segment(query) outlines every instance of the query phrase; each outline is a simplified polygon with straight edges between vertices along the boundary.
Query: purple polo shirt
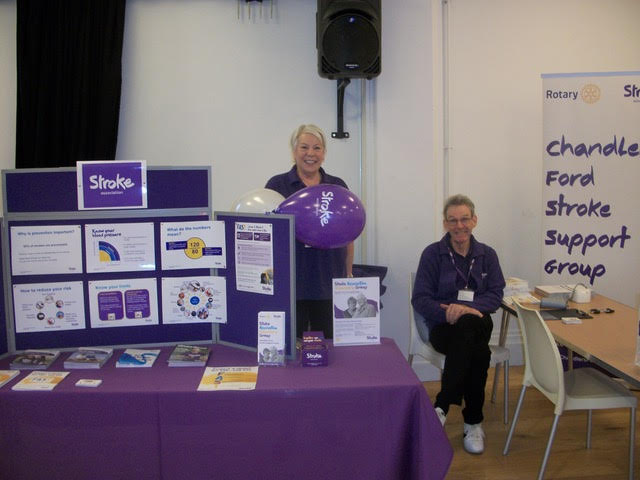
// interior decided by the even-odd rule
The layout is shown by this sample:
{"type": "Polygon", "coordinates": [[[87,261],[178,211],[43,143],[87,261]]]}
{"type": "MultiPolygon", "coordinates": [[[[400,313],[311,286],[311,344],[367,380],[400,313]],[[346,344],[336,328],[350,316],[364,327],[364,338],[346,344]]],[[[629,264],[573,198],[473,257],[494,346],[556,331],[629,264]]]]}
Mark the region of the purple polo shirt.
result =
{"type": "MultiPolygon", "coordinates": [[[[296,240],[296,296],[298,300],[326,300],[332,298],[332,278],[346,278],[346,247],[331,249],[319,249],[307,246],[296,240]]],[[[265,188],[277,191],[286,198],[306,187],[297,173],[295,164],[288,172],[274,176],[266,183],[265,188]]],[[[348,188],[345,182],[339,178],[328,174],[320,167],[321,183],[336,185],[348,188]]]]}
{"type": "Polygon", "coordinates": [[[452,251],[449,232],[441,240],[426,247],[421,256],[416,276],[412,299],[412,305],[425,319],[429,328],[446,321],[446,315],[440,304],[458,303],[468,305],[484,313],[493,313],[501,304],[505,282],[495,250],[471,237],[471,249],[465,258],[452,251]],[[457,300],[458,291],[466,286],[474,291],[474,300],[470,302],[457,300]]]}

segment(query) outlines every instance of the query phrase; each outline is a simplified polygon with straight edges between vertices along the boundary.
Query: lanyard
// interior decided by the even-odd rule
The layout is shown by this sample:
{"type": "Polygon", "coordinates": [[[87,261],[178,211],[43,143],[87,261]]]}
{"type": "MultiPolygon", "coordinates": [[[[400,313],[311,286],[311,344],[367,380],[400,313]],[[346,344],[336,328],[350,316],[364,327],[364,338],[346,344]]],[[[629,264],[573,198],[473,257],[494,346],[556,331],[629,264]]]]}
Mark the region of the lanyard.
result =
{"type": "MultiPolygon", "coordinates": [[[[460,276],[460,277],[464,279],[466,277],[463,273],[458,267],[455,262],[453,253],[452,253],[451,249],[448,249],[449,253],[452,264],[457,272],[460,276]]],[[[474,265],[475,260],[475,256],[474,258],[472,258],[466,278],[465,283],[465,289],[468,289],[470,276],[471,276],[471,272],[474,265]]]]}

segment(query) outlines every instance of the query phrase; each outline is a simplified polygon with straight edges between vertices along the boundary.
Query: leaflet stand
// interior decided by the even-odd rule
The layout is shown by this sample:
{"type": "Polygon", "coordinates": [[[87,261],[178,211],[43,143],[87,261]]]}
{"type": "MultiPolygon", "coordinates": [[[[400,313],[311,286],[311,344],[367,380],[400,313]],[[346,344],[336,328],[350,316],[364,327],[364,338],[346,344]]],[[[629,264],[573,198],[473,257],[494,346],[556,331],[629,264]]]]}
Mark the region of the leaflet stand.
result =
{"type": "Polygon", "coordinates": [[[225,212],[214,212],[214,220],[225,221],[227,261],[227,269],[219,269],[219,274],[227,278],[227,307],[228,323],[218,325],[218,335],[219,343],[249,350],[257,351],[257,320],[259,311],[284,311],[286,320],[286,355],[288,359],[296,359],[295,278],[295,225],[293,216],[280,214],[260,214],[225,212]],[[236,275],[236,226],[239,223],[271,224],[272,228],[273,276],[273,295],[239,290],[236,275]]]}

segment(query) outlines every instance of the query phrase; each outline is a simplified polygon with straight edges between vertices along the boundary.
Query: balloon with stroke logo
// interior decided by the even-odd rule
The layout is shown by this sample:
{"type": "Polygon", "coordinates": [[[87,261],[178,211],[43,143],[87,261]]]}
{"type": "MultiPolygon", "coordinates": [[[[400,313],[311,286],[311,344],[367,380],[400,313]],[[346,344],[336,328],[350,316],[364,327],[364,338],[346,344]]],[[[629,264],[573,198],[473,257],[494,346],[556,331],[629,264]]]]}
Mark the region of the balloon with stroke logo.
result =
{"type": "Polygon", "coordinates": [[[366,221],[366,213],[363,205],[358,197],[347,189],[338,185],[320,184],[302,189],[285,199],[275,211],[284,214],[293,214],[295,218],[296,239],[310,246],[322,249],[337,248],[345,246],[357,238],[364,228],[366,221]]]}

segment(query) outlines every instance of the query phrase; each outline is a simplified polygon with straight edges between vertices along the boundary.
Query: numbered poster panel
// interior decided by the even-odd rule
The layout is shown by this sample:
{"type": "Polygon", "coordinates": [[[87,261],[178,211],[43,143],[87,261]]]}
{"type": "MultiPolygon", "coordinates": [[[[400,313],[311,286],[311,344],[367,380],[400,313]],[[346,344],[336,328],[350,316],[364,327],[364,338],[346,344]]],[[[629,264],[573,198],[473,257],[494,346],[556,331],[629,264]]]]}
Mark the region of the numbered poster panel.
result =
{"type": "Polygon", "coordinates": [[[16,333],[39,332],[59,330],[85,329],[83,290],[82,282],[66,282],[62,283],[32,284],[13,284],[13,293],[16,333]]]}
{"type": "Polygon", "coordinates": [[[63,274],[82,273],[81,233],[81,225],[36,225],[32,226],[16,226],[10,228],[11,248],[11,263],[13,275],[63,274]]]}
{"type": "Polygon", "coordinates": [[[225,277],[203,276],[198,277],[162,278],[163,323],[227,323],[226,298],[226,281],[225,277]]]}
{"type": "Polygon", "coordinates": [[[147,223],[95,224],[86,224],[85,229],[86,257],[87,273],[93,273],[155,270],[154,231],[154,226],[152,222],[147,223]]]}
{"type": "Polygon", "coordinates": [[[195,222],[161,222],[161,261],[163,270],[211,268],[226,268],[225,235],[225,223],[220,221],[199,221],[195,222]]]}
{"type": "Polygon", "coordinates": [[[88,282],[89,290],[91,328],[124,327],[131,326],[154,325],[159,324],[157,305],[157,287],[155,278],[147,279],[131,279],[92,281],[88,282]]]}

